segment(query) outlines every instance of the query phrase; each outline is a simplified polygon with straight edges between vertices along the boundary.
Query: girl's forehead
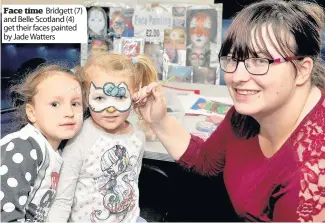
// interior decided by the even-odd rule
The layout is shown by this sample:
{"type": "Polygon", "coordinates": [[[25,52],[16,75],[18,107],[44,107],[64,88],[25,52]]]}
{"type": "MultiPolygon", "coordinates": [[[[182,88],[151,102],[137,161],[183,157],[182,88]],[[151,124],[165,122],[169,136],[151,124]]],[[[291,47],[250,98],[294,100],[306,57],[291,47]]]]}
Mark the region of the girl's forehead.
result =
{"type": "Polygon", "coordinates": [[[125,84],[131,85],[133,82],[133,75],[130,74],[130,71],[126,70],[120,71],[109,71],[111,70],[104,71],[101,69],[95,69],[91,71],[88,76],[88,82],[92,82],[100,86],[104,85],[104,84],[109,82],[113,83],[118,84],[122,82],[127,83],[125,84]]]}
{"type": "Polygon", "coordinates": [[[64,92],[75,92],[80,93],[81,91],[81,86],[79,82],[72,76],[68,74],[59,73],[50,76],[46,78],[37,85],[37,90],[38,92],[42,92],[42,94],[46,94],[52,92],[59,92],[57,91],[64,92]]]}
{"type": "Polygon", "coordinates": [[[96,9],[95,9],[91,11],[90,14],[91,17],[97,17],[102,16],[102,12],[100,10],[96,9]]]}

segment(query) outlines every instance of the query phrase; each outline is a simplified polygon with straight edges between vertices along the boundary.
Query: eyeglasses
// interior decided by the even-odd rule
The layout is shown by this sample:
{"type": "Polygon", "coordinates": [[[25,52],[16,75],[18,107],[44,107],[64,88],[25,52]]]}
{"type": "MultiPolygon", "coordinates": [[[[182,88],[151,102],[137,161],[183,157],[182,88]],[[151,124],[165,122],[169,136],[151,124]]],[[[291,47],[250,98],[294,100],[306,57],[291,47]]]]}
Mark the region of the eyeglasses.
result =
{"type": "Polygon", "coordinates": [[[205,58],[205,54],[202,54],[192,53],[192,57],[191,55],[192,59],[193,59],[196,60],[194,59],[204,60],[205,58]]]}
{"type": "Polygon", "coordinates": [[[297,56],[282,58],[271,59],[263,58],[249,58],[242,60],[237,59],[230,56],[221,56],[219,59],[221,69],[225,72],[228,73],[233,73],[236,71],[239,62],[244,62],[245,67],[248,72],[253,75],[263,75],[267,73],[269,69],[269,65],[273,63],[279,63],[288,62],[294,60],[300,59],[304,58],[301,56],[297,56]]]}

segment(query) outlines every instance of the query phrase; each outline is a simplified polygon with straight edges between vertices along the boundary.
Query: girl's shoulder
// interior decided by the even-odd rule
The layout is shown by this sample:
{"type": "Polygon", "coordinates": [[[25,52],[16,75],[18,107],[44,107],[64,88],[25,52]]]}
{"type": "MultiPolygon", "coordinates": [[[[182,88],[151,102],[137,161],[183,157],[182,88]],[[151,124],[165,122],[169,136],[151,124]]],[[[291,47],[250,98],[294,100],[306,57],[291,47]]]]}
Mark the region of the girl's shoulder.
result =
{"type": "Polygon", "coordinates": [[[37,128],[30,124],[28,124],[18,131],[9,134],[4,137],[0,140],[1,150],[1,157],[10,156],[8,155],[13,154],[17,157],[30,156],[34,160],[40,165],[44,159],[45,154],[48,143],[44,136],[40,132],[37,128]]]}

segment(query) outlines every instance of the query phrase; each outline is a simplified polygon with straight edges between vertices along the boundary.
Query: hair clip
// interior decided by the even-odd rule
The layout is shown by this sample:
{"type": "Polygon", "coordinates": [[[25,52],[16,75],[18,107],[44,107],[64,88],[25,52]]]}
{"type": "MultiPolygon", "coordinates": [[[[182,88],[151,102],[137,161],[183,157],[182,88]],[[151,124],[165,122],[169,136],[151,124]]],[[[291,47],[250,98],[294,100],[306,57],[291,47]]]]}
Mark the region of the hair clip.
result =
{"type": "Polygon", "coordinates": [[[137,57],[133,57],[131,58],[132,64],[136,64],[138,60],[138,58],[137,57]]]}

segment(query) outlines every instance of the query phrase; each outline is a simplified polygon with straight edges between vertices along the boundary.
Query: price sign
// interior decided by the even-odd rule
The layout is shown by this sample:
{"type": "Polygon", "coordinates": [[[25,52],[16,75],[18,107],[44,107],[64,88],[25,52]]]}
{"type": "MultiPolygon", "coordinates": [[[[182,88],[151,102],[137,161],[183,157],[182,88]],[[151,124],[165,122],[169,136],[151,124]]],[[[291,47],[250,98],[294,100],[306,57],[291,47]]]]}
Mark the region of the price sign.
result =
{"type": "Polygon", "coordinates": [[[134,37],[145,38],[145,41],[150,42],[164,42],[164,33],[165,29],[169,29],[173,27],[173,22],[172,9],[171,7],[159,6],[153,8],[149,7],[145,7],[138,5],[135,10],[132,21],[134,28],[134,37]]]}
{"type": "Polygon", "coordinates": [[[158,29],[147,29],[146,32],[146,37],[160,37],[160,30],[158,29]]]}

